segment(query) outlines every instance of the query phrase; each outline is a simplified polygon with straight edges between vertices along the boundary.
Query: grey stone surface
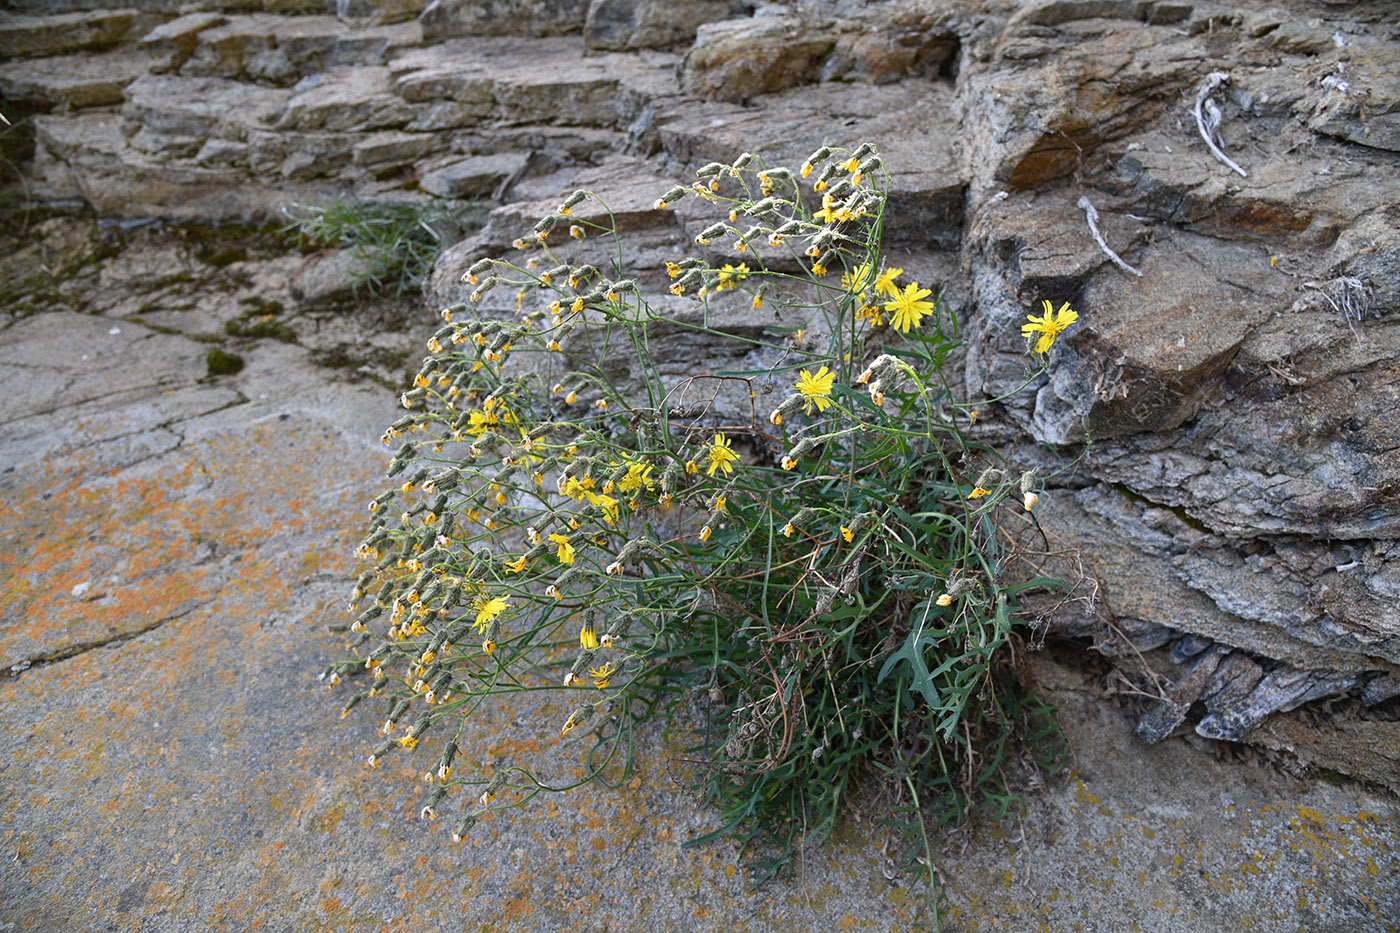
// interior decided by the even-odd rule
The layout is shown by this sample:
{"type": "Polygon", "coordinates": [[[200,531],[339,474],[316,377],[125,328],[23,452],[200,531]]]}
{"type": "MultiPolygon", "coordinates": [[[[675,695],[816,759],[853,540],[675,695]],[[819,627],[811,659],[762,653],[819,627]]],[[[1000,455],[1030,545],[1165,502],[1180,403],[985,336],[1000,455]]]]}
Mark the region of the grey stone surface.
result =
{"type": "Polygon", "coordinates": [[[141,38],[141,45],[151,57],[150,70],[155,73],[178,71],[192,55],[197,45],[197,36],[201,31],[222,25],[228,21],[225,15],[215,12],[199,12],[183,15],[158,26],[141,38]]]}
{"type": "Polygon", "coordinates": [[[583,32],[586,44],[592,49],[625,50],[643,48],[664,48],[694,40],[697,27],[705,23],[728,18],[730,11],[728,0],[694,0],[680,4],[664,0],[590,0],[583,32]]]}
{"type": "Polygon", "coordinates": [[[583,26],[588,7],[588,0],[430,0],[420,16],[426,42],[464,36],[539,36],[578,32],[583,26]]]}
{"type": "Polygon", "coordinates": [[[61,12],[33,15],[0,14],[0,60],[63,55],[81,50],[112,46],[126,39],[129,33],[139,26],[140,16],[132,9],[93,9],[81,12],[61,12]]]}
{"type": "Polygon", "coordinates": [[[523,153],[501,153],[493,155],[470,157],[449,162],[423,174],[419,184],[422,190],[442,198],[455,199],[489,196],[500,186],[525,168],[529,157],[523,153]]]}
{"type": "Polygon", "coordinates": [[[97,56],[80,54],[0,64],[0,93],[8,103],[43,110],[73,110],[122,104],[124,98],[123,89],[146,72],[145,56],[138,52],[116,52],[97,56]]]}

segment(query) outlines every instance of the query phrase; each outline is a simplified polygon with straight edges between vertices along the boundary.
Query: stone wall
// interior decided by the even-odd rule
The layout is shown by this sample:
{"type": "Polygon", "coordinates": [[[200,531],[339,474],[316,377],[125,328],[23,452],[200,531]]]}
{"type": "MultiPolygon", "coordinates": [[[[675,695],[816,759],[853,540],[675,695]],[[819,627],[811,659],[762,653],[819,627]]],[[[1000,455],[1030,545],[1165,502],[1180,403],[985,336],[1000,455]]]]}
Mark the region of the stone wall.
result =
{"type": "MultiPolygon", "coordinates": [[[[641,0],[525,0],[341,3],[335,9],[295,3],[206,3],[198,12],[153,0],[113,11],[68,2],[20,3],[0,20],[0,87],[8,117],[33,120],[35,151],[26,169],[35,201],[83,201],[105,216],[258,223],[277,220],[287,202],[337,198],[412,204],[485,196],[500,204],[483,230],[446,253],[429,288],[430,304],[455,300],[467,261],[505,253],[524,226],[579,185],[599,190],[624,228],[643,285],[665,298],[660,258],[691,247],[698,215],[649,210],[656,192],[697,165],[750,151],[792,165],[821,143],[877,142],[892,175],[890,247],[910,276],[939,283],[967,341],[960,368],[968,397],[997,397],[1022,382],[1027,366],[1019,325],[1042,299],[1071,302],[1081,315],[1032,392],[981,413],[984,436],[1048,471],[1090,449],[1041,501],[1038,530],[1065,559],[1049,569],[1078,584],[1071,600],[1040,606],[1060,634],[1090,638],[1141,687],[1163,693],[1139,730],[1150,741],[1180,729],[1287,750],[1305,761],[1395,786],[1400,757],[1400,383],[1400,59],[1389,3],[1090,0],[666,4],[641,0]],[[1218,143],[1239,170],[1211,155],[1194,114],[1219,112],[1218,143]],[[1331,718],[1286,713],[1321,698],[1339,698],[1331,718]],[[1094,242],[1089,217],[1121,265],[1094,242]]],[[[735,308],[732,327],[762,326],[735,308]]]]}

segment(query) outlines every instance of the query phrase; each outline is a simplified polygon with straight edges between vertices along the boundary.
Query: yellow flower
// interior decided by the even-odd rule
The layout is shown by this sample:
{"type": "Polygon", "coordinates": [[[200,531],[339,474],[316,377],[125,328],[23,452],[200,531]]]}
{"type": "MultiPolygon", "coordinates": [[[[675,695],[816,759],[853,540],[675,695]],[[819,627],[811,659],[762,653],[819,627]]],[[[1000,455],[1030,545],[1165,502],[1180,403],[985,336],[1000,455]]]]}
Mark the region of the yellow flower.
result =
{"type": "Polygon", "coordinates": [[[616,520],[620,512],[618,500],[613,497],[589,492],[586,497],[590,504],[600,508],[604,513],[605,518],[611,526],[616,520]]]}
{"type": "Polygon", "coordinates": [[[853,530],[845,526],[841,526],[840,531],[842,538],[848,543],[853,541],[854,534],[853,530]]]}
{"type": "Polygon", "coordinates": [[[849,273],[842,273],[842,285],[854,292],[863,291],[870,283],[872,272],[868,263],[862,263],[849,273]]]}
{"type": "Polygon", "coordinates": [[[900,268],[887,267],[875,280],[874,287],[877,293],[892,298],[898,297],[900,290],[894,280],[903,274],[904,270],[900,268]]]}
{"type": "Polygon", "coordinates": [[[488,600],[477,599],[475,606],[477,615],[474,625],[479,630],[484,630],[490,621],[503,612],[508,606],[508,598],[500,597],[494,597],[488,600]]]}
{"type": "Polygon", "coordinates": [[[830,372],[824,364],[815,375],[806,369],[800,370],[800,376],[795,385],[796,390],[802,394],[806,401],[804,411],[809,414],[814,404],[820,413],[832,404],[830,397],[834,383],[835,374],[830,372]]]}
{"type": "Polygon", "coordinates": [[[568,536],[552,533],[548,537],[549,541],[556,543],[558,546],[558,559],[561,564],[567,564],[572,565],[574,562],[574,549],[570,542],[570,538],[568,536]]]}
{"type": "Polygon", "coordinates": [[[813,264],[811,270],[814,275],[818,277],[824,277],[827,272],[826,266],[818,262],[813,264]]]}
{"type": "Polygon", "coordinates": [[[713,532],[711,526],[707,525],[700,530],[699,539],[703,542],[708,541],[713,532]]]}
{"type": "Polygon", "coordinates": [[[891,326],[906,333],[913,328],[920,326],[922,318],[933,311],[933,303],[920,300],[932,294],[931,290],[919,288],[918,283],[910,283],[903,292],[884,305],[885,309],[892,312],[891,326]]]}
{"type": "Polygon", "coordinates": [[[883,324],[882,307],[878,304],[866,304],[863,299],[856,311],[855,317],[858,321],[863,320],[868,320],[872,326],[878,326],[883,324]]]}
{"type": "Polygon", "coordinates": [[[591,624],[585,623],[582,627],[580,633],[580,643],[582,648],[592,651],[597,649],[599,644],[595,629],[591,624]]]}
{"type": "Polygon", "coordinates": [[[596,668],[590,669],[588,675],[593,678],[595,687],[600,690],[605,689],[609,684],[611,676],[616,672],[616,668],[612,661],[596,668]]]}
{"type": "Polygon", "coordinates": [[[625,494],[639,493],[643,490],[650,491],[654,489],[654,481],[649,477],[653,470],[652,466],[639,463],[630,463],[628,473],[619,481],[618,489],[625,494]]]}
{"type": "Polygon", "coordinates": [[[715,435],[708,452],[708,460],[707,475],[713,477],[718,469],[725,475],[733,471],[732,463],[739,459],[724,434],[720,433],[715,435]]]}
{"type": "Polygon", "coordinates": [[[836,207],[834,199],[831,194],[824,194],[822,200],[822,208],[813,214],[814,219],[822,223],[828,223],[836,218],[836,207]]]}
{"type": "Polygon", "coordinates": [[[593,710],[592,706],[584,706],[573,712],[566,722],[560,733],[561,737],[568,734],[591,717],[593,710]]]}
{"type": "Polygon", "coordinates": [[[1066,301],[1056,312],[1048,300],[1043,300],[1044,316],[1028,315],[1029,323],[1022,325],[1022,336],[1028,338],[1037,333],[1042,334],[1034,348],[1035,353],[1044,354],[1050,350],[1059,334],[1077,321],[1078,315],[1066,301]]]}
{"type": "Polygon", "coordinates": [[[508,572],[515,573],[523,572],[526,568],[526,559],[525,555],[521,555],[516,561],[509,562],[505,565],[508,572]]]}
{"type": "Polygon", "coordinates": [[[561,492],[578,501],[586,497],[595,484],[591,476],[585,476],[581,479],[571,476],[565,483],[561,492]]]}
{"type": "Polygon", "coordinates": [[[952,596],[946,592],[937,597],[936,604],[942,607],[946,607],[952,603],[952,596]]]}
{"type": "Polygon", "coordinates": [[[969,499],[976,499],[990,495],[990,491],[979,486],[979,487],[974,488],[973,492],[966,497],[969,499]]]}
{"type": "Polygon", "coordinates": [[[718,282],[715,290],[721,291],[736,288],[736,283],[745,279],[750,270],[745,263],[736,267],[729,264],[722,266],[718,273],[718,282]]]}

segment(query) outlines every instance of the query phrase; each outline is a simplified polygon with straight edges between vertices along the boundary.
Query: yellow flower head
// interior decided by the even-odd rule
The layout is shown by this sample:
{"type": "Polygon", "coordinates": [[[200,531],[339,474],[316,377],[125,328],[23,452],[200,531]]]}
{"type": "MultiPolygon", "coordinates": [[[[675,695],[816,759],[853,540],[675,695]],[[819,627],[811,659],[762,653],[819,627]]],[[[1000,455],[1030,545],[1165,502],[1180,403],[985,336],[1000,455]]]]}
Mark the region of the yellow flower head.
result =
{"type": "Polygon", "coordinates": [[[732,463],[739,459],[738,455],[734,452],[729,441],[723,433],[716,434],[708,451],[708,458],[707,475],[713,477],[718,469],[725,475],[733,471],[732,463]]]}
{"type": "Polygon", "coordinates": [[[872,271],[868,263],[862,263],[853,270],[842,275],[842,285],[853,292],[860,292],[870,285],[872,277],[872,271]]]}
{"type": "Polygon", "coordinates": [[[737,283],[745,279],[750,270],[745,263],[736,267],[726,263],[719,271],[716,290],[721,291],[735,288],[737,283]]]}
{"type": "Polygon", "coordinates": [[[1050,350],[1059,334],[1077,321],[1078,315],[1066,301],[1056,312],[1049,300],[1043,300],[1044,316],[1028,315],[1029,323],[1022,325],[1022,336],[1028,338],[1037,333],[1041,334],[1033,351],[1042,355],[1050,350]]]}
{"type": "Polygon", "coordinates": [[[600,690],[606,689],[609,684],[611,676],[615,673],[617,668],[611,661],[605,664],[589,670],[588,675],[593,679],[595,687],[600,690]]]}
{"type": "Polygon", "coordinates": [[[869,321],[872,326],[880,326],[883,322],[882,307],[878,304],[866,304],[863,300],[856,311],[855,316],[858,321],[864,320],[869,321]]]}
{"type": "Polygon", "coordinates": [[[813,404],[820,413],[833,403],[830,398],[836,375],[823,365],[815,375],[806,369],[800,370],[800,376],[795,385],[796,390],[801,393],[806,401],[804,412],[810,413],[813,404]]]}
{"type": "Polygon", "coordinates": [[[884,270],[876,279],[874,285],[876,292],[887,297],[893,298],[899,295],[900,289],[894,284],[894,280],[903,274],[904,269],[891,267],[884,270]]]}
{"type": "Polygon", "coordinates": [[[501,597],[494,597],[489,599],[477,599],[474,606],[477,610],[477,615],[474,625],[479,630],[484,630],[493,618],[501,614],[508,606],[509,598],[501,597]]]}
{"type": "Polygon", "coordinates": [[[650,491],[654,489],[654,481],[650,476],[653,470],[653,466],[639,463],[630,463],[628,472],[620,481],[618,485],[619,490],[626,494],[638,493],[644,490],[650,491]]]}
{"type": "Polygon", "coordinates": [[[508,572],[515,573],[520,573],[526,569],[526,559],[525,555],[521,555],[516,561],[509,562],[505,565],[508,572]]]}
{"type": "Polygon", "coordinates": [[[580,633],[580,643],[582,648],[592,651],[597,649],[599,644],[595,629],[591,624],[585,623],[582,627],[580,633]]]}
{"type": "Polygon", "coordinates": [[[919,287],[918,283],[910,283],[903,292],[884,305],[885,309],[892,312],[891,326],[905,333],[920,326],[923,317],[933,311],[933,303],[920,300],[932,294],[930,290],[919,287]]]}
{"type": "Polygon", "coordinates": [[[558,545],[558,559],[561,564],[573,564],[575,555],[573,546],[571,545],[569,536],[552,533],[548,536],[548,540],[558,545]]]}

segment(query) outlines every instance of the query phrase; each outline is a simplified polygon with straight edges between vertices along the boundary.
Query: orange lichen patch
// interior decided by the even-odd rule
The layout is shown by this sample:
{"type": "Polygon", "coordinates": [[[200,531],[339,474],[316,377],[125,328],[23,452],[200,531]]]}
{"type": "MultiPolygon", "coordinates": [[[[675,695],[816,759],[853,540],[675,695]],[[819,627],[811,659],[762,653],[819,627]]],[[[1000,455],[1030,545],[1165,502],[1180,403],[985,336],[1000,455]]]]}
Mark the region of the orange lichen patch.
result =
{"type": "Polygon", "coordinates": [[[12,508],[0,513],[0,538],[31,542],[29,549],[0,552],[0,602],[7,607],[0,621],[0,657],[17,659],[61,653],[69,647],[108,640],[113,635],[144,630],[189,610],[210,595],[207,567],[191,565],[191,558],[201,545],[246,552],[258,533],[253,529],[231,527],[221,519],[231,500],[180,501],[173,496],[189,475],[166,480],[124,480],[103,487],[66,484],[66,488],[24,491],[16,498],[29,502],[42,502],[47,491],[55,505],[42,509],[12,508]]]}
{"type": "Polygon", "coordinates": [[[104,475],[91,464],[86,475],[37,475],[9,495],[16,506],[0,511],[0,539],[19,543],[0,552],[0,658],[7,663],[58,656],[147,630],[187,613],[227,588],[283,597],[290,574],[350,573],[352,539],[358,528],[351,502],[364,495],[372,468],[367,465],[338,478],[335,487],[327,487],[323,460],[307,454],[327,445],[305,431],[306,450],[286,457],[287,432],[274,425],[262,424],[188,446],[155,476],[104,475]],[[287,538],[310,537],[296,556],[286,554],[287,538]],[[275,556],[278,572],[268,573],[275,556]]]}

